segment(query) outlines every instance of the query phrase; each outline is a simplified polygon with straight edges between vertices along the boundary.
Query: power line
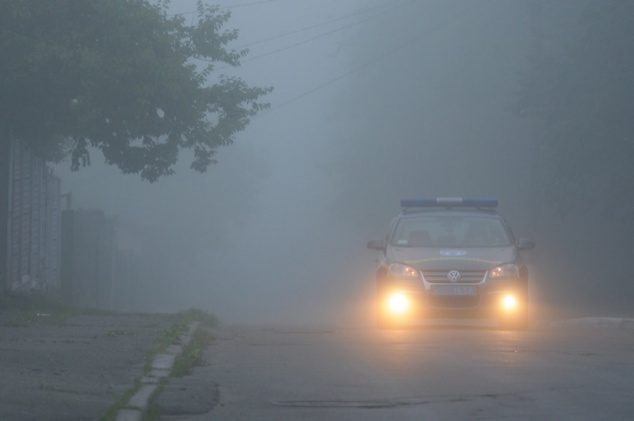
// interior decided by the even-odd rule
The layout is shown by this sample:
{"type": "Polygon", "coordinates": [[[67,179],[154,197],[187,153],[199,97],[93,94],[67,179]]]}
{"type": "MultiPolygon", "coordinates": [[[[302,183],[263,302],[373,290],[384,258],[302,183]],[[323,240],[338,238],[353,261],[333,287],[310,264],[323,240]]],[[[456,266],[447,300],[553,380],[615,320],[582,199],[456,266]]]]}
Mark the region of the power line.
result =
{"type": "Polygon", "coordinates": [[[219,7],[221,8],[219,9],[232,9],[236,8],[252,6],[253,5],[258,5],[273,2],[277,0],[260,0],[262,1],[258,1],[230,6],[219,7]]]}
{"type": "MultiPolygon", "coordinates": [[[[396,1],[390,4],[403,3],[399,5],[373,15],[365,19],[359,20],[351,23],[317,35],[312,37],[278,49],[265,53],[247,58],[240,63],[240,65],[265,57],[297,47],[313,41],[319,38],[330,35],[343,30],[366,22],[372,19],[382,16],[395,10],[401,7],[404,2],[400,1],[396,1]]],[[[226,65],[213,70],[218,71],[234,66],[226,65]]],[[[202,58],[196,58],[202,61],[213,63],[215,61],[202,58]]],[[[406,3],[412,3],[417,0],[410,0],[406,3]]],[[[321,24],[315,26],[321,26],[321,24]]],[[[255,43],[261,42],[259,41],[255,43]]]]}
{"type": "MultiPolygon", "coordinates": [[[[329,20],[313,25],[306,27],[301,28],[284,33],[276,35],[256,41],[252,42],[236,48],[238,49],[247,48],[251,46],[259,44],[287,36],[306,31],[320,27],[328,24],[360,15],[371,11],[376,9],[385,7],[386,4],[382,4],[377,6],[372,7],[342,16],[329,20]]],[[[404,3],[404,0],[394,0],[386,5],[392,5],[398,3],[404,3]]],[[[396,8],[388,9],[393,11],[396,8]]],[[[416,0],[411,0],[408,2],[412,2],[416,0]]]]}
{"type": "MultiPolygon", "coordinates": [[[[329,20],[324,21],[310,26],[301,28],[262,39],[245,44],[241,46],[235,47],[238,51],[249,47],[276,39],[313,29],[335,22],[364,14],[373,10],[398,3],[403,3],[414,2],[417,0],[394,0],[392,2],[371,7],[352,13],[329,20]]],[[[277,0],[266,0],[256,2],[233,6],[220,7],[219,9],[227,9],[237,7],[255,5],[265,3],[269,3],[277,0]]],[[[176,13],[173,15],[185,15],[198,13],[198,11],[192,11],[188,12],[176,13]]],[[[396,7],[384,11],[387,12],[396,9],[396,7]]]]}
{"type": "Polygon", "coordinates": [[[370,20],[383,15],[392,11],[398,7],[396,7],[372,16],[368,18],[351,23],[329,31],[287,46],[269,52],[247,58],[241,64],[249,62],[265,57],[300,46],[313,41],[319,38],[331,35],[335,33],[366,22],[370,20]]]}
{"type": "MultiPolygon", "coordinates": [[[[441,24],[437,25],[422,33],[409,39],[395,47],[334,78],[331,79],[324,83],[269,108],[268,111],[272,111],[289,105],[303,98],[334,84],[339,81],[348,77],[373,65],[388,57],[397,53],[423,38],[429,36],[438,31],[444,29],[447,25],[461,17],[465,16],[468,12],[464,12],[455,14],[441,24]]],[[[388,9],[362,20],[357,21],[318,35],[316,36],[282,48],[247,59],[243,62],[248,62],[296,47],[307,43],[319,38],[365,22],[388,13],[402,6],[402,5],[388,9]]],[[[307,30],[352,16],[358,15],[377,8],[381,6],[377,6],[343,17],[338,18],[315,25],[311,27],[300,29],[251,43],[250,45],[261,43],[273,39],[282,37],[290,34],[307,30]]],[[[404,3],[414,3],[416,0],[405,1],[397,0],[389,4],[404,3]]],[[[270,2],[275,0],[262,1],[244,4],[245,6],[270,2]]],[[[201,58],[196,59],[207,62],[214,62],[211,60],[201,58]]],[[[214,70],[221,70],[233,66],[225,66],[214,70]]]]}
{"type": "Polygon", "coordinates": [[[461,17],[467,14],[463,12],[454,15],[444,22],[423,33],[411,38],[394,48],[380,55],[369,60],[345,73],[338,76],[316,87],[311,89],[271,107],[268,111],[272,111],[289,105],[301,99],[325,88],[349,76],[365,69],[390,56],[395,54],[421,39],[427,37],[440,30],[444,29],[447,25],[461,17]]]}
{"type": "MultiPolygon", "coordinates": [[[[218,5],[218,10],[223,10],[232,9],[251,6],[274,2],[279,0],[262,0],[230,6],[222,6],[218,5]]],[[[171,14],[170,16],[181,15],[193,15],[198,13],[198,10],[190,10],[190,11],[171,14]]]]}

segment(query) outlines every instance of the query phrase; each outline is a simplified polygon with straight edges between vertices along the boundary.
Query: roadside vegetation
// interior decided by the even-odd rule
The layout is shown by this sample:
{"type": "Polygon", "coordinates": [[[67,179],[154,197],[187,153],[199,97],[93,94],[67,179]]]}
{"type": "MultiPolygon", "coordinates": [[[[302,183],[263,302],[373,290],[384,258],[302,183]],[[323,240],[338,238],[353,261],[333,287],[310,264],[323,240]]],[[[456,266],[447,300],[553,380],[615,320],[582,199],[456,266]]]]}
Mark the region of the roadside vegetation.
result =
{"type": "MultiPolygon", "coordinates": [[[[169,346],[179,342],[181,337],[193,322],[198,322],[200,326],[211,327],[218,325],[218,319],[213,315],[198,309],[191,309],[177,314],[177,319],[168,330],[166,330],[160,339],[156,350],[147,356],[144,370],[147,374],[151,369],[151,364],[156,355],[160,354],[166,351],[169,346]]],[[[195,332],[191,341],[176,360],[174,367],[180,366],[177,372],[186,374],[194,364],[198,362],[198,358],[193,358],[196,352],[194,348],[202,346],[204,340],[199,336],[203,335],[200,328],[195,332]],[[191,359],[188,365],[184,360],[191,359]],[[189,357],[184,356],[189,353],[189,357]]],[[[207,340],[200,350],[204,349],[208,342],[207,340]]],[[[175,375],[173,371],[171,374],[175,375]]]]}
{"type": "Polygon", "coordinates": [[[106,412],[99,420],[102,421],[115,421],[120,410],[124,409],[127,405],[132,396],[138,392],[141,387],[141,383],[139,379],[137,379],[133,387],[126,391],[114,404],[110,406],[106,412]]]}
{"type": "MultiPolygon", "coordinates": [[[[169,346],[180,343],[182,337],[194,323],[199,323],[192,335],[191,339],[183,348],[182,352],[177,355],[170,376],[175,377],[181,377],[190,373],[195,366],[201,364],[202,353],[211,340],[211,336],[206,328],[215,327],[218,323],[217,318],[213,315],[198,309],[191,309],[177,314],[174,322],[159,338],[155,350],[149,353],[146,358],[146,362],[144,366],[143,375],[149,374],[152,369],[152,362],[156,356],[167,351],[169,346]]],[[[126,407],[130,399],[143,386],[138,378],[133,387],[128,390],[123,396],[116,401],[100,419],[100,421],[114,421],[120,411],[126,407]]],[[[158,420],[160,416],[158,409],[151,401],[161,390],[162,385],[168,378],[163,378],[158,388],[153,394],[147,411],[144,415],[144,421],[158,420]]]]}
{"type": "MultiPolygon", "coordinates": [[[[182,377],[191,373],[194,367],[202,364],[202,353],[211,341],[212,337],[205,327],[211,327],[218,323],[214,316],[202,312],[194,311],[188,317],[194,317],[191,321],[198,321],[200,324],[193,334],[191,340],[183,350],[176,358],[170,376],[173,377],[182,377]]],[[[161,414],[160,408],[154,402],[154,398],[161,393],[162,386],[170,379],[164,378],[160,385],[151,398],[146,413],[144,414],[143,421],[159,421],[161,414]]]]}
{"type": "Polygon", "coordinates": [[[190,342],[184,349],[182,353],[177,356],[171,374],[172,377],[182,377],[191,373],[193,368],[202,362],[202,353],[211,340],[211,336],[207,330],[199,328],[194,333],[190,342]]]}

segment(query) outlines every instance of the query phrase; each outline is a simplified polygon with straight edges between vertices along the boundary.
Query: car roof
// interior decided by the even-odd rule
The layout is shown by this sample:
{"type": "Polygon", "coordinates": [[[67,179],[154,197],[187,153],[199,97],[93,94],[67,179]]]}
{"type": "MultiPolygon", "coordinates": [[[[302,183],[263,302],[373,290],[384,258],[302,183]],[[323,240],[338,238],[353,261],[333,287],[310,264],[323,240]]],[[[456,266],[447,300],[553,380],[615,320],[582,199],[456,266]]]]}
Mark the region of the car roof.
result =
{"type": "Polygon", "coordinates": [[[472,216],[476,215],[502,218],[494,209],[470,208],[428,208],[424,209],[416,208],[414,209],[404,209],[399,215],[399,217],[413,217],[423,215],[443,215],[466,216],[472,216]]]}

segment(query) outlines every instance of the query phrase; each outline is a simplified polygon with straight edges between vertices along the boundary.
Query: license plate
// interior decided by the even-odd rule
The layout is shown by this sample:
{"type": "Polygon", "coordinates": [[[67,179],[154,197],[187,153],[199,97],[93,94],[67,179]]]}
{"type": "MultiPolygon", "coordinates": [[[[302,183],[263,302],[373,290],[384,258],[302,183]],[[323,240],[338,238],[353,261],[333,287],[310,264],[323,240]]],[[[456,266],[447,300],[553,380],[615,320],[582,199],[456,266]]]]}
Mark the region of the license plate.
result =
{"type": "Polygon", "coordinates": [[[475,286],[453,285],[438,285],[436,286],[432,286],[431,293],[434,296],[475,296],[477,293],[477,289],[475,286]]]}

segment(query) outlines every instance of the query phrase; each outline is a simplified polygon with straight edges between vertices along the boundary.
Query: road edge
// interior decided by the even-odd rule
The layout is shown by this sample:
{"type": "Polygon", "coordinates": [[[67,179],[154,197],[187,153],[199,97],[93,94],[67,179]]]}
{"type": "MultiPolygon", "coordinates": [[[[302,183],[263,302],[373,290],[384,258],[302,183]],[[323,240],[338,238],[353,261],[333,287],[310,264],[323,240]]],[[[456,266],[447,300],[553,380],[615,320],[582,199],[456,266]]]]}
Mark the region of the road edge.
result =
{"type": "Polygon", "coordinates": [[[176,359],[189,344],[200,325],[200,321],[193,321],[188,326],[187,330],[179,336],[175,343],[171,345],[163,352],[155,356],[151,363],[151,369],[149,373],[144,374],[140,381],[141,387],[130,398],[125,406],[117,412],[115,421],[142,421],[148,409],[150,403],[154,395],[158,391],[162,381],[169,377],[174,365],[176,359]]]}
{"type": "Polygon", "coordinates": [[[570,319],[550,322],[550,326],[555,328],[568,327],[581,327],[604,328],[627,330],[634,330],[634,318],[606,317],[582,317],[580,318],[570,319]]]}

